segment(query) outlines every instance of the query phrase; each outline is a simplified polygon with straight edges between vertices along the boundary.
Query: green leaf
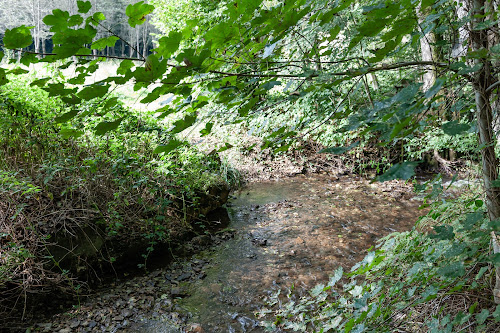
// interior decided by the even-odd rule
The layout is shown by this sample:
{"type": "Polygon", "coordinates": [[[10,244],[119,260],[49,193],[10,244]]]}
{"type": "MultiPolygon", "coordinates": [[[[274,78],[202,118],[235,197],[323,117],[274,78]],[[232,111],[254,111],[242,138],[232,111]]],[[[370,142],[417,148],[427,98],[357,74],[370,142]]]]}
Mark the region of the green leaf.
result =
{"type": "Polygon", "coordinates": [[[234,146],[226,142],[224,146],[218,149],[217,152],[222,152],[227,150],[233,147],[234,146]]]}
{"type": "Polygon", "coordinates": [[[465,270],[463,262],[456,262],[449,265],[443,266],[438,269],[437,272],[439,275],[450,278],[454,278],[462,276],[465,274],[465,270]]]}
{"type": "Polygon", "coordinates": [[[430,286],[425,289],[425,290],[421,295],[421,297],[425,300],[423,301],[427,301],[436,297],[438,290],[435,286],[431,285],[430,286]]]}
{"type": "Polygon", "coordinates": [[[161,145],[155,148],[154,152],[152,153],[157,154],[164,153],[168,153],[174,150],[183,144],[183,142],[175,139],[173,140],[172,140],[166,145],[161,145]]]}
{"type": "Polygon", "coordinates": [[[197,118],[196,114],[193,115],[189,114],[182,119],[175,122],[174,123],[174,127],[171,131],[172,134],[176,134],[181,132],[189,127],[193,125],[197,118]]]}
{"type": "Polygon", "coordinates": [[[78,110],[72,110],[68,112],[67,112],[60,116],[54,119],[56,123],[63,123],[68,121],[72,119],[78,114],[78,110]]]}
{"type": "Polygon", "coordinates": [[[470,230],[480,221],[484,218],[484,216],[482,212],[476,212],[472,213],[468,213],[466,216],[466,218],[463,224],[463,230],[469,231],[470,230]]]}
{"type": "Polygon", "coordinates": [[[454,238],[455,236],[454,229],[452,226],[448,225],[443,225],[439,226],[434,226],[433,228],[436,233],[435,234],[431,234],[428,236],[432,239],[449,240],[450,240],[454,238]]]}
{"type": "Polygon", "coordinates": [[[88,12],[91,8],[92,6],[90,1],[77,1],[78,11],[80,13],[84,14],[88,12]]]}
{"type": "Polygon", "coordinates": [[[339,266],[335,271],[334,275],[330,277],[329,281],[327,285],[330,287],[332,287],[342,278],[343,274],[343,267],[341,266],[339,266]]]}
{"type": "Polygon", "coordinates": [[[97,135],[103,135],[110,131],[117,129],[121,122],[122,122],[123,118],[121,118],[111,122],[102,122],[98,124],[95,128],[95,131],[97,135]]]}
{"type": "Polygon", "coordinates": [[[119,38],[115,36],[111,36],[103,38],[102,38],[92,43],[91,48],[92,49],[103,50],[107,47],[114,47],[119,38]]]}
{"type": "Polygon", "coordinates": [[[353,318],[351,318],[345,325],[344,331],[345,333],[349,333],[352,329],[353,328],[355,323],[355,319],[353,318]]]}
{"type": "Polygon", "coordinates": [[[108,85],[100,85],[94,84],[92,85],[87,87],[81,90],[78,94],[78,96],[84,100],[90,100],[94,98],[97,98],[105,96],[108,91],[110,86],[108,85]]]}
{"type": "Polygon", "coordinates": [[[323,284],[319,284],[315,286],[310,292],[313,297],[317,297],[318,296],[324,291],[325,287],[325,285],[323,284]]]}
{"type": "Polygon", "coordinates": [[[497,305],[495,311],[493,313],[493,317],[494,317],[496,322],[500,322],[500,305],[497,305]]]}
{"type": "Polygon", "coordinates": [[[486,320],[490,314],[489,310],[485,309],[483,309],[480,313],[476,315],[477,321],[479,324],[483,324],[486,320]]]}
{"type": "Polygon", "coordinates": [[[45,86],[48,81],[53,78],[48,77],[47,78],[37,79],[39,80],[35,80],[29,84],[31,85],[29,86],[36,86],[41,87],[45,86]]]}
{"type": "Polygon", "coordinates": [[[468,131],[471,127],[471,125],[470,124],[460,123],[458,121],[454,120],[453,121],[449,121],[443,124],[442,123],[442,128],[445,134],[452,136],[458,135],[468,131]]]}
{"type": "Polygon", "coordinates": [[[71,137],[77,138],[83,135],[84,133],[84,132],[74,129],[61,129],[59,132],[64,139],[67,139],[71,137]]]}
{"type": "Polygon", "coordinates": [[[206,122],[206,125],[204,129],[200,130],[200,132],[201,136],[205,136],[211,133],[213,127],[213,123],[208,122],[207,124],[206,122]]]}
{"type": "Polygon", "coordinates": [[[182,33],[180,32],[174,31],[170,31],[168,37],[166,36],[160,38],[158,42],[159,47],[155,50],[159,53],[157,54],[165,58],[169,58],[174,52],[178,50],[180,43],[182,39],[182,33]]]}
{"type": "Polygon", "coordinates": [[[440,91],[442,87],[445,82],[445,80],[441,78],[438,78],[430,89],[425,92],[425,98],[429,99],[433,97],[440,91]]]}
{"type": "Polygon", "coordinates": [[[70,16],[70,15],[67,11],[63,11],[59,9],[54,9],[51,15],[48,15],[43,18],[43,22],[47,25],[51,27],[50,31],[55,32],[60,31],[68,27],[68,23],[67,23],[70,16]]]}
{"type": "Polygon", "coordinates": [[[129,18],[128,21],[129,25],[133,28],[138,25],[140,25],[144,23],[146,19],[146,16],[150,14],[154,10],[154,6],[144,3],[144,0],[133,4],[128,5],[126,9],[126,14],[129,18]]]}
{"type": "Polygon", "coordinates": [[[0,86],[5,84],[9,82],[6,76],[6,71],[2,68],[0,68],[0,86]]]}
{"type": "Polygon", "coordinates": [[[393,166],[386,172],[384,174],[377,177],[376,180],[380,182],[383,182],[396,179],[401,179],[406,180],[410,178],[415,175],[414,168],[421,162],[415,161],[405,162],[400,164],[396,164],[393,166]]]}
{"type": "Polygon", "coordinates": [[[357,141],[346,147],[332,147],[323,149],[318,152],[321,153],[326,153],[335,154],[339,155],[349,151],[356,147],[360,144],[360,141],[357,141]]]}
{"type": "Polygon", "coordinates": [[[68,27],[72,27],[77,26],[83,23],[83,17],[79,15],[71,15],[68,21],[68,27]]]}
{"type": "Polygon", "coordinates": [[[126,75],[126,74],[134,65],[133,61],[131,60],[126,59],[126,60],[121,61],[120,65],[117,69],[117,74],[122,75],[126,75]]]}
{"type": "Polygon", "coordinates": [[[30,30],[34,26],[25,27],[27,26],[23,25],[10,30],[8,28],[5,32],[3,40],[4,46],[9,49],[19,49],[27,47],[32,44],[32,38],[30,30]]]}

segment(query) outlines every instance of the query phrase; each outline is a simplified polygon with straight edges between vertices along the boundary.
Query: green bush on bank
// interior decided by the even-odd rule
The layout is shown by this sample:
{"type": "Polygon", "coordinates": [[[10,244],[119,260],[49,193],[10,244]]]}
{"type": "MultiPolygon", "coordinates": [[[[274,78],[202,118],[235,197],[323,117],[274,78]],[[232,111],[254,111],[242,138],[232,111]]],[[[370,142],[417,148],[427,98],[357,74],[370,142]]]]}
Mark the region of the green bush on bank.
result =
{"type": "MultiPolygon", "coordinates": [[[[0,235],[0,299],[9,286],[23,286],[17,292],[28,291],[40,284],[47,264],[59,267],[59,262],[48,260],[45,245],[52,242],[51,235],[60,229],[83,228],[86,224],[97,225],[105,230],[107,237],[120,237],[128,242],[135,238],[143,238],[150,245],[145,260],[158,242],[168,242],[179,233],[179,228],[190,228],[185,219],[186,209],[196,211],[201,193],[209,196],[209,189],[226,187],[224,169],[216,156],[208,156],[187,145],[169,154],[153,154],[155,147],[172,139],[151,115],[138,113],[119,104],[106,111],[103,107],[104,101],[92,100],[76,110],[69,107],[40,88],[30,85],[31,78],[18,79],[0,87],[0,211],[2,215],[0,235]],[[102,135],[95,135],[96,125],[103,120],[111,122],[123,118],[117,129],[102,135]],[[77,121],[60,119],[72,112],[84,113],[77,121]],[[78,132],[77,138],[68,137],[68,133],[78,132]]],[[[113,263],[114,258],[103,258],[113,263]]]]}

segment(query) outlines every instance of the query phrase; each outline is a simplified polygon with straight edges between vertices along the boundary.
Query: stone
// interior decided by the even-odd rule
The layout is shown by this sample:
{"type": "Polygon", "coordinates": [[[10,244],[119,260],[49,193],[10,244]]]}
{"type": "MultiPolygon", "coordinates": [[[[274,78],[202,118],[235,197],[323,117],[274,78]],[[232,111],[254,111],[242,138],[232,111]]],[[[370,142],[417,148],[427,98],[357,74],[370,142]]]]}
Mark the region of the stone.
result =
{"type": "Polygon", "coordinates": [[[187,296],[185,292],[182,288],[178,287],[172,287],[171,292],[171,296],[174,297],[183,297],[187,296]]]}
{"type": "Polygon", "coordinates": [[[70,324],[70,328],[74,329],[78,327],[79,325],[80,327],[80,320],[76,319],[75,319],[71,321],[70,324]]]}
{"type": "Polygon", "coordinates": [[[132,313],[129,309],[125,309],[121,311],[121,316],[124,316],[122,317],[127,318],[131,316],[132,314],[132,313]]]}
{"type": "Polygon", "coordinates": [[[196,323],[192,324],[191,324],[186,332],[189,333],[205,333],[205,332],[201,325],[196,323]]]}

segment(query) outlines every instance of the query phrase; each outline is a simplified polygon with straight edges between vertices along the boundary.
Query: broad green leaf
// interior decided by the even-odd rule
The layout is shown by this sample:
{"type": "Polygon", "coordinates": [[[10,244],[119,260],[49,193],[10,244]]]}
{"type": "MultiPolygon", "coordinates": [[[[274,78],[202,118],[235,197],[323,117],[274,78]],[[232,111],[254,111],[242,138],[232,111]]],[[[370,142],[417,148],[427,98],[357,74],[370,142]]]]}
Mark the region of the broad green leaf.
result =
{"type": "Polygon", "coordinates": [[[43,22],[47,25],[51,27],[50,31],[55,32],[60,31],[68,27],[68,20],[70,16],[70,15],[67,11],[63,11],[59,9],[54,9],[51,15],[48,15],[43,18],[43,22]]]}
{"type": "Polygon", "coordinates": [[[205,125],[205,128],[201,130],[200,131],[201,136],[205,136],[211,133],[213,127],[213,123],[209,122],[205,125]]]}
{"type": "Polygon", "coordinates": [[[438,78],[430,89],[425,92],[425,98],[429,99],[433,97],[440,91],[442,87],[445,82],[445,80],[441,78],[438,78]]]}
{"type": "Polygon", "coordinates": [[[325,285],[323,284],[319,284],[315,286],[310,292],[313,297],[317,297],[318,296],[324,291],[325,287],[325,285]]]}
{"type": "Polygon", "coordinates": [[[117,69],[117,74],[121,75],[125,75],[133,66],[134,68],[134,64],[132,60],[124,59],[126,60],[121,61],[120,65],[117,69]]]}
{"type": "Polygon", "coordinates": [[[20,62],[25,66],[29,67],[30,64],[34,64],[39,62],[39,60],[36,54],[30,53],[25,53],[21,58],[20,62]]]}
{"type": "Polygon", "coordinates": [[[103,135],[110,131],[117,129],[121,122],[122,122],[123,118],[120,118],[116,120],[111,122],[102,122],[98,124],[95,128],[95,131],[97,135],[103,135]]]}
{"type": "Polygon", "coordinates": [[[67,112],[62,115],[57,117],[54,119],[56,123],[63,123],[68,121],[72,119],[78,114],[78,110],[72,110],[68,112],[67,112]]]}
{"type": "Polygon", "coordinates": [[[109,98],[103,106],[102,108],[104,112],[100,114],[102,115],[101,116],[105,114],[109,110],[115,106],[118,105],[118,97],[111,97],[113,98],[109,98]]]}
{"type": "Polygon", "coordinates": [[[340,267],[336,269],[334,275],[330,277],[329,281],[327,285],[331,287],[335,286],[336,283],[342,278],[343,274],[343,270],[342,266],[338,266],[340,267]]]}
{"type": "Polygon", "coordinates": [[[5,84],[9,82],[6,75],[6,71],[2,68],[0,68],[0,86],[5,84]]]}
{"type": "Polygon", "coordinates": [[[465,270],[463,262],[456,262],[449,265],[443,266],[441,266],[437,271],[437,273],[442,276],[449,278],[454,278],[462,276],[465,274],[465,270]]]}
{"type": "Polygon", "coordinates": [[[426,301],[427,301],[436,297],[438,290],[435,286],[431,285],[429,285],[421,295],[422,298],[426,301]]]}
{"type": "Polygon", "coordinates": [[[59,132],[63,138],[67,139],[71,137],[77,138],[83,135],[84,133],[81,131],[74,129],[61,129],[59,132]]]}
{"type": "Polygon", "coordinates": [[[266,90],[271,90],[274,86],[278,86],[281,85],[281,81],[270,81],[265,83],[261,86],[261,87],[266,90]]]}
{"type": "Polygon", "coordinates": [[[44,78],[33,81],[30,84],[30,86],[35,86],[42,87],[46,85],[48,81],[52,79],[51,77],[46,77],[48,78],[44,78]]]}
{"type": "Polygon", "coordinates": [[[360,141],[357,141],[346,147],[332,147],[323,149],[318,152],[320,153],[326,153],[340,155],[351,150],[356,147],[360,144],[360,141]]]}
{"type": "Polygon", "coordinates": [[[486,320],[489,317],[490,313],[488,309],[484,309],[480,312],[482,313],[477,314],[476,316],[478,324],[483,324],[486,320]]]}
{"type": "Polygon", "coordinates": [[[356,319],[352,318],[345,324],[344,331],[345,333],[349,333],[351,331],[355,324],[355,320],[356,319]]]}
{"type": "Polygon", "coordinates": [[[97,98],[105,96],[108,91],[110,86],[108,85],[101,85],[93,84],[95,85],[88,86],[81,90],[78,94],[79,97],[85,100],[90,100],[94,98],[97,98]]]}
{"type": "Polygon", "coordinates": [[[91,48],[92,49],[103,50],[107,47],[114,47],[119,38],[115,36],[111,36],[103,38],[102,38],[92,43],[91,48]]]}
{"type": "Polygon", "coordinates": [[[174,140],[176,139],[172,140],[166,145],[161,145],[155,148],[154,153],[154,154],[167,153],[168,153],[174,150],[183,144],[183,142],[178,140],[174,140]]]}
{"type": "Polygon", "coordinates": [[[476,212],[472,213],[468,213],[464,222],[463,223],[463,230],[468,230],[466,231],[472,230],[472,229],[479,221],[483,220],[484,216],[485,215],[481,212],[476,212]]]}
{"type": "Polygon", "coordinates": [[[19,49],[27,47],[32,44],[32,38],[30,29],[34,26],[28,26],[22,25],[22,26],[11,29],[13,30],[7,29],[5,32],[3,40],[4,46],[9,49],[19,49]]]}
{"type": "Polygon", "coordinates": [[[182,119],[175,122],[174,121],[174,126],[172,130],[171,131],[172,134],[176,134],[181,132],[189,127],[193,125],[197,118],[196,114],[188,114],[182,119]]]}
{"type": "Polygon", "coordinates": [[[442,128],[445,134],[453,136],[461,134],[470,130],[471,126],[470,124],[462,123],[459,122],[455,120],[453,120],[442,124],[442,128]]]}
{"type": "Polygon", "coordinates": [[[410,162],[398,163],[392,166],[388,171],[381,175],[376,178],[377,181],[382,182],[396,179],[400,179],[407,180],[415,175],[415,167],[421,162],[415,161],[410,162]]]}
{"type": "Polygon", "coordinates": [[[443,225],[439,226],[434,226],[433,228],[435,232],[435,234],[429,234],[430,239],[450,240],[454,238],[455,236],[454,229],[452,226],[448,225],[443,225]]]}
{"type": "Polygon", "coordinates": [[[500,322],[500,305],[497,305],[494,312],[493,313],[493,317],[494,317],[496,322],[500,322]]]}
{"type": "Polygon", "coordinates": [[[80,103],[81,103],[82,99],[78,97],[74,94],[70,94],[72,95],[68,95],[60,97],[63,102],[72,105],[76,105],[80,103]]]}
{"type": "Polygon", "coordinates": [[[78,15],[71,15],[68,21],[68,27],[72,27],[77,26],[83,23],[84,20],[82,16],[78,15]]]}
{"type": "Polygon", "coordinates": [[[78,11],[80,13],[85,14],[90,10],[92,6],[90,1],[77,1],[78,11]]]}
{"type": "Polygon", "coordinates": [[[126,9],[126,14],[129,18],[128,21],[129,25],[133,28],[144,23],[146,19],[146,16],[150,14],[154,10],[154,6],[144,3],[144,1],[141,1],[134,4],[129,4],[126,9]]]}
{"type": "Polygon", "coordinates": [[[178,50],[180,43],[182,39],[182,33],[175,31],[171,31],[168,36],[161,37],[158,42],[158,48],[155,50],[159,53],[157,54],[165,58],[169,58],[174,52],[178,50]]]}

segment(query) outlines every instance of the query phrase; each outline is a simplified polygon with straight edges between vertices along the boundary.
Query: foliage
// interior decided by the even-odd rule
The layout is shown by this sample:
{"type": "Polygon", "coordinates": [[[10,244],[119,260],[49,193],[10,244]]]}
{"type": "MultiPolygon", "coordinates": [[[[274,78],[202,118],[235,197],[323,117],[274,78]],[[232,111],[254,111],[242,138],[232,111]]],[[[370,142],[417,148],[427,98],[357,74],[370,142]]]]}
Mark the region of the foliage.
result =
{"type": "MultiPolygon", "coordinates": [[[[67,237],[92,230],[88,238],[118,239],[148,244],[144,254],[145,262],[158,243],[177,242],[178,236],[191,227],[190,223],[200,206],[199,198],[213,196],[213,189],[226,188],[219,161],[206,155],[183,143],[184,148],[160,157],[153,155],[153,148],[168,137],[163,127],[151,116],[134,112],[119,103],[105,110],[105,100],[89,101],[77,108],[69,108],[58,98],[50,97],[50,93],[29,83],[34,82],[32,77],[21,77],[0,88],[0,150],[3,158],[0,162],[0,240],[1,254],[0,286],[1,312],[5,311],[21,293],[37,291],[40,285],[48,290],[62,281],[73,290],[73,279],[80,270],[62,255],[52,246],[62,234],[68,233],[67,237]],[[94,129],[105,119],[112,121],[116,117],[123,119],[112,132],[95,133],[94,129]],[[60,125],[57,120],[76,111],[88,114],[60,125]],[[90,111],[105,112],[110,114],[95,117],[90,111]],[[79,132],[76,137],[68,134],[79,132]]],[[[100,259],[112,264],[122,254],[102,251],[100,259]]],[[[88,253],[79,253],[83,259],[88,253]]]]}

